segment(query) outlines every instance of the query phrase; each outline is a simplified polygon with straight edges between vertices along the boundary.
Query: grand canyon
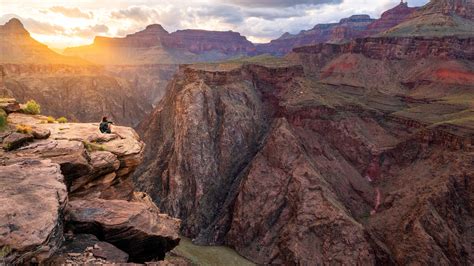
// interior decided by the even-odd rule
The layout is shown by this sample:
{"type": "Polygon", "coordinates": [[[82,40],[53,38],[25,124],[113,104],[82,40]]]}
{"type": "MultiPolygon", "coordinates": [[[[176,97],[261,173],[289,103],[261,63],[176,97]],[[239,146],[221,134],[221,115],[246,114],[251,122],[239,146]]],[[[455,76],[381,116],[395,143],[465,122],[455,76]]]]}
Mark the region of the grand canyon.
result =
{"type": "MultiPolygon", "coordinates": [[[[253,42],[239,32],[228,30],[181,29],[170,31],[156,21],[121,37],[97,36],[88,44],[65,48],[60,54],[36,39],[19,18],[10,18],[0,29],[0,228],[0,265],[109,265],[126,263],[166,265],[474,265],[474,0],[431,0],[420,6],[390,0],[390,7],[375,17],[358,13],[294,33],[287,32],[265,43],[253,42]],[[99,123],[103,115],[114,121],[111,134],[100,134],[99,123]]],[[[252,9],[259,10],[264,7],[250,5],[252,9]]]]}

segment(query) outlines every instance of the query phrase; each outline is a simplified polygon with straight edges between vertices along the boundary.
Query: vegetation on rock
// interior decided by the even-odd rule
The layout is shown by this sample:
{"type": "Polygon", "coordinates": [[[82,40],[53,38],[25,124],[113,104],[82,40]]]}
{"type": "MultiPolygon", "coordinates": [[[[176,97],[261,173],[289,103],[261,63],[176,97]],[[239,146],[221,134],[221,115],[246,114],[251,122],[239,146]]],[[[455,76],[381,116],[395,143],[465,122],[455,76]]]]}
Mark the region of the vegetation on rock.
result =
{"type": "Polygon", "coordinates": [[[27,102],[23,110],[26,113],[36,115],[41,113],[41,107],[36,101],[32,100],[31,100],[27,102]]]}
{"type": "Polygon", "coordinates": [[[27,134],[31,134],[33,131],[31,126],[21,124],[16,126],[16,131],[19,133],[27,134]]]}
{"type": "Polygon", "coordinates": [[[0,130],[2,130],[6,127],[7,123],[7,116],[6,112],[2,109],[0,109],[0,130]]]}
{"type": "Polygon", "coordinates": [[[68,121],[68,119],[64,117],[61,117],[57,119],[57,122],[60,123],[67,123],[68,121]]]}

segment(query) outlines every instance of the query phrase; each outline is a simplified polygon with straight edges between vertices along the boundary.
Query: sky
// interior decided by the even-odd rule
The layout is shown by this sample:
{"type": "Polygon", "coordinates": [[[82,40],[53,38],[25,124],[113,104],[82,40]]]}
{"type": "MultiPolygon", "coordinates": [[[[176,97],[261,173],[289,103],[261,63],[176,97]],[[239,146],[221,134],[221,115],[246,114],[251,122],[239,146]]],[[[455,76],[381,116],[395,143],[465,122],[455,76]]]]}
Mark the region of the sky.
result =
{"type": "MultiPolygon", "coordinates": [[[[13,17],[19,18],[34,38],[46,44],[53,49],[62,49],[66,47],[83,45],[92,43],[95,36],[122,37],[126,35],[143,29],[150,24],[160,24],[170,32],[182,29],[230,30],[239,32],[253,42],[262,43],[277,38],[286,32],[297,33],[302,30],[309,29],[319,23],[337,22],[342,18],[355,14],[367,14],[374,18],[379,18],[382,12],[397,5],[401,0],[225,0],[102,0],[0,0],[0,24],[4,24],[13,17]]],[[[426,4],[429,0],[408,0],[409,6],[420,6],[426,4]]]]}

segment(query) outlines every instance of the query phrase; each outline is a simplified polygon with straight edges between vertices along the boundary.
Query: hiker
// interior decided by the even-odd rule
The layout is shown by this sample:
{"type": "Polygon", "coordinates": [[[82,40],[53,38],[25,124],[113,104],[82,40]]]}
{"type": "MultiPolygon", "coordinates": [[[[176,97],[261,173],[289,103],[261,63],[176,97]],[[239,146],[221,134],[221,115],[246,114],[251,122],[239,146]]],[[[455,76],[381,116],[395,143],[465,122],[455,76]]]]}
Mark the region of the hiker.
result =
{"type": "Polygon", "coordinates": [[[100,124],[99,129],[101,133],[105,133],[109,134],[112,133],[111,130],[111,125],[114,122],[108,121],[106,116],[105,115],[102,119],[102,122],[100,124]]]}

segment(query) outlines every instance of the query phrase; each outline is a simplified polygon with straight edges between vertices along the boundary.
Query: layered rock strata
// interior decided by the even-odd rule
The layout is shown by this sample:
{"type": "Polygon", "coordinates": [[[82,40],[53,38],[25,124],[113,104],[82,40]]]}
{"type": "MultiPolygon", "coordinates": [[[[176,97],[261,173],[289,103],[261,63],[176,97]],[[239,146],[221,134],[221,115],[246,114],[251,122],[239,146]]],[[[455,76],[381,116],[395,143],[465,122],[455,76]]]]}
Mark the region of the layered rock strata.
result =
{"type": "Polygon", "coordinates": [[[152,197],[165,212],[183,219],[182,233],[202,244],[227,244],[258,264],[332,264],[432,264],[439,263],[469,265],[473,262],[472,237],[472,188],[468,180],[473,177],[472,159],[474,126],[472,122],[472,92],[474,88],[471,39],[446,37],[442,38],[370,38],[340,45],[320,45],[296,49],[286,60],[272,61],[232,62],[183,66],[169,86],[169,92],[139,128],[139,132],[151,146],[160,148],[146,150],[144,164],[135,172],[136,183],[152,197]]]}
{"type": "Polygon", "coordinates": [[[101,134],[98,130],[98,124],[58,123],[48,123],[46,117],[13,112],[8,115],[8,126],[0,131],[2,145],[9,148],[0,150],[0,197],[1,221],[0,238],[1,260],[7,264],[19,264],[57,262],[63,263],[71,258],[62,259],[64,254],[73,253],[67,245],[82,234],[96,235],[98,248],[86,251],[86,246],[74,253],[96,253],[97,262],[115,261],[116,256],[122,257],[119,262],[142,262],[164,259],[164,254],[175,247],[179,241],[178,232],[180,221],[161,213],[146,194],[135,192],[131,179],[131,175],[142,160],[144,145],[132,128],[114,126],[112,134],[101,134]],[[19,134],[27,136],[25,140],[15,145],[6,145],[11,137],[19,134]],[[14,132],[20,127],[24,133],[14,132]]]}

